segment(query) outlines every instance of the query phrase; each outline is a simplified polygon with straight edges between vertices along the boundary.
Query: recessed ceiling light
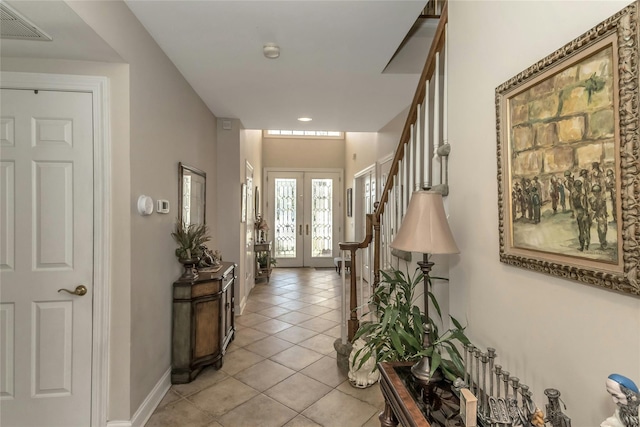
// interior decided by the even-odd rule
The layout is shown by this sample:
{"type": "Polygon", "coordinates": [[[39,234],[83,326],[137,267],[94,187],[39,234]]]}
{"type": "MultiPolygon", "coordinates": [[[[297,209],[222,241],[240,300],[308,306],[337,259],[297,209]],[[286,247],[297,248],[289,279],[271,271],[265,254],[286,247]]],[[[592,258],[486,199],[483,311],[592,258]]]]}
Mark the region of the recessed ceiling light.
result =
{"type": "Polygon", "coordinates": [[[312,121],[312,118],[308,117],[300,117],[296,120],[303,122],[308,122],[312,121]]]}

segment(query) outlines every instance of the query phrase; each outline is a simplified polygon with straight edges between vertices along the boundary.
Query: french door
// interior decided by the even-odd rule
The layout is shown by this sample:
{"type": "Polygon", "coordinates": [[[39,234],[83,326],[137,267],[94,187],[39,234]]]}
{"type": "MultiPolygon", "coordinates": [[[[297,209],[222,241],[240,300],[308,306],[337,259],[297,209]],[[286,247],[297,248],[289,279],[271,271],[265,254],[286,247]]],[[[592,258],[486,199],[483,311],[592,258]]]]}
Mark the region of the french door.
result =
{"type": "Polygon", "coordinates": [[[267,211],[270,230],[268,239],[272,240],[273,256],[277,261],[277,267],[332,267],[334,258],[338,252],[338,244],[341,231],[341,172],[322,172],[312,171],[298,172],[268,171],[266,175],[268,190],[267,211]]]}

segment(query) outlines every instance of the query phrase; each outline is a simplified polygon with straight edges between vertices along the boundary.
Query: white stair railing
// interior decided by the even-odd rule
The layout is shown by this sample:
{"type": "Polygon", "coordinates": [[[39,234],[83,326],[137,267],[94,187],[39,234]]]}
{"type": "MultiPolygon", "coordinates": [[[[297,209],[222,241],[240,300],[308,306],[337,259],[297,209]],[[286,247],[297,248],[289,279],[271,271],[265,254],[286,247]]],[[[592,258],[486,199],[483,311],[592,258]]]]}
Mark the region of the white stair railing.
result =
{"type": "Polygon", "coordinates": [[[409,203],[413,191],[430,188],[448,195],[448,165],[447,158],[450,148],[447,138],[447,51],[446,28],[448,18],[446,1],[439,0],[430,2],[432,9],[437,11],[440,16],[439,24],[406,120],[399,143],[378,203],[374,212],[367,215],[366,236],[363,242],[340,242],[343,260],[349,250],[351,261],[349,284],[343,267],[343,319],[342,342],[351,341],[359,325],[358,320],[362,314],[363,298],[363,282],[360,278],[360,289],[356,286],[358,274],[362,272],[362,264],[356,261],[359,256],[362,260],[362,251],[357,250],[369,247],[373,252],[373,282],[370,290],[373,291],[380,281],[380,269],[397,265],[395,254],[389,246],[401,224],[409,203]],[[350,288],[349,302],[346,297],[346,287],[350,288]]]}

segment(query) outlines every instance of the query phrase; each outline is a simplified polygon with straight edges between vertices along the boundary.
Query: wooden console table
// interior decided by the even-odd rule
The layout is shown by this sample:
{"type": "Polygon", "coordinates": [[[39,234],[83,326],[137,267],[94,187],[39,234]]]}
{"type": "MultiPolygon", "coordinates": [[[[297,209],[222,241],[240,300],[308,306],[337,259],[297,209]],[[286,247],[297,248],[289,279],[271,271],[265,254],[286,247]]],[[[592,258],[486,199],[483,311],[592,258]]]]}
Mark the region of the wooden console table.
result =
{"type": "Polygon", "coordinates": [[[187,383],[193,380],[204,367],[212,364],[219,369],[223,363],[223,358],[227,347],[234,338],[235,328],[234,314],[235,310],[234,291],[236,265],[225,261],[218,272],[200,272],[198,277],[191,281],[176,281],[173,285],[172,365],[171,380],[173,384],[187,383]]]}
{"type": "Polygon", "coordinates": [[[255,282],[266,278],[267,282],[269,281],[272,269],[271,264],[271,242],[262,242],[254,244],[255,262],[255,274],[254,272],[255,282]]]}
{"type": "Polygon", "coordinates": [[[413,378],[410,369],[414,362],[380,362],[377,366],[381,374],[380,387],[385,400],[385,409],[379,416],[381,427],[396,427],[399,422],[405,427],[464,427],[463,421],[459,414],[459,399],[452,391],[449,383],[443,382],[427,385],[413,378]]]}

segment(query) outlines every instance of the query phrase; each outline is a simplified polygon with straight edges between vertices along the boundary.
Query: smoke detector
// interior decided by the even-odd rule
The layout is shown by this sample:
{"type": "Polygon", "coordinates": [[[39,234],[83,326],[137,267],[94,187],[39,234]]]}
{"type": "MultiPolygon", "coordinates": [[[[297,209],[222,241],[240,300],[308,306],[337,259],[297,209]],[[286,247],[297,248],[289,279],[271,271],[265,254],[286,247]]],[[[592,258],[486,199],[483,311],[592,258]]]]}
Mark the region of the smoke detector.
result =
{"type": "Polygon", "coordinates": [[[271,59],[275,59],[279,57],[280,55],[280,49],[278,45],[274,43],[266,43],[263,48],[263,52],[265,57],[271,59]]]}
{"type": "Polygon", "coordinates": [[[0,2],[0,38],[5,39],[35,40],[46,41],[50,41],[53,39],[34,24],[4,2],[0,2]]]}

